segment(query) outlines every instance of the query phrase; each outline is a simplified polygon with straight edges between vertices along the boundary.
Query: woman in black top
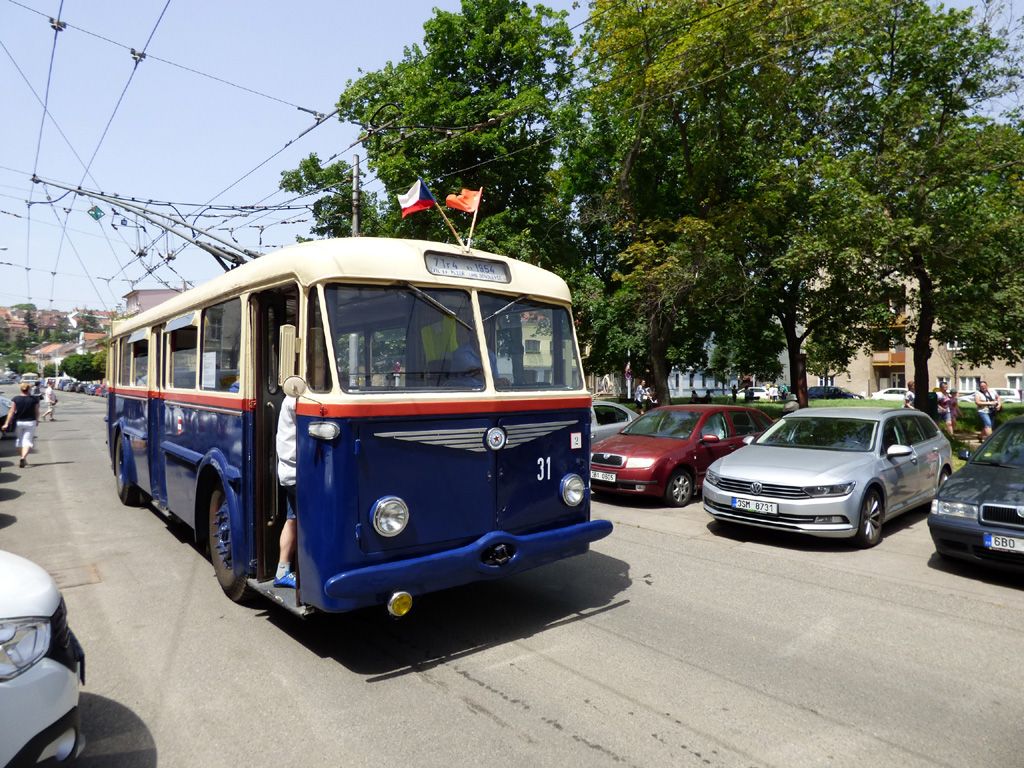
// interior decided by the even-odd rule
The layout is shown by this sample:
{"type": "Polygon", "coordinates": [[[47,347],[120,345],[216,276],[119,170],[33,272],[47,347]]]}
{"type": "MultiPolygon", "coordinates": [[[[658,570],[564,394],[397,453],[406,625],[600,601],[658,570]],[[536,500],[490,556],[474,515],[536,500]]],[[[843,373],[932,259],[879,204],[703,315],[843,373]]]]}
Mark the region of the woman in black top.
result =
{"type": "Polygon", "coordinates": [[[21,457],[19,467],[25,467],[27,462],[27,456],[33,445],[34,435],[38,420],[38,412],[39,400],[29,395],[31,384],[24,382],[20,385],[21,395],[14,398],[3,429],[7,431],[13,423],[16,427],[16,445],[20,450],[21,457]]]}

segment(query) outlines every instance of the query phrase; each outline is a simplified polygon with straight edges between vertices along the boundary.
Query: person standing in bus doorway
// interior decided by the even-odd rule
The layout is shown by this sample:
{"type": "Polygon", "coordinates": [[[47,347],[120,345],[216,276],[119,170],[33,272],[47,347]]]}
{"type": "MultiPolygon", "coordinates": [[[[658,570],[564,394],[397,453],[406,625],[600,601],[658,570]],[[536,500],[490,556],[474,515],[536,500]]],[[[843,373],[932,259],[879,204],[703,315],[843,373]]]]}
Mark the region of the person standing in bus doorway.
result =
{"type": "Polygon", "coordinates": [[[27,381],[20,384],[21,395],[14,397],[3,428],[7,432],[13,423],[16,428],[16,446],[20,451],[20,468],[26,467],[28,454],[33,446],[34,433],[38,422],[38,416],[39,400],[30,395],[31,386],[27,381]]]}
{"type": "Polygon", "coordinates": [[[288,396],[282,401],[279,414],[276,441],[278,482],[285,492],[287,509],[286,517],[279,540],[279,561],[274,581],[274,587],[297,588],[296,576],[292,566],[295,558],[297,534],[296,504],[296,433],[297,429],[296,398],[288,396]]]}

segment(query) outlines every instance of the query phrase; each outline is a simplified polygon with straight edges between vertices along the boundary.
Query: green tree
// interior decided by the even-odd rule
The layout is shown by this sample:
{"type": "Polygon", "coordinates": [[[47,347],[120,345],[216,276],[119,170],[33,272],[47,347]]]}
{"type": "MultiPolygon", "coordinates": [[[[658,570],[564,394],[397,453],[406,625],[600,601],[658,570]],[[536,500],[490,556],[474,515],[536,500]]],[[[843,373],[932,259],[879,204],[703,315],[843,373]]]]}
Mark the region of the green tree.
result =
{"type": "Polygon", "coordinates": [[[903,0],[881,8],[859,0],[848,5],[849,23],[828,64],[836,103],[844,106],[831,116],[837,164],[869,201],[852,241],[872,271],[882,292],[895,297],[894,310],[907,309],[907,334],[912,347],[917,391],[930,390],[929,361],[933,338],[964,344],[963,358],[978,365],[998,357],[1017,361],[1024,346],[1024,315],[1019,260],[1024,224],[1021,165],[1024,160],[1023,124],[1017,112],[990,116],[1021,83],[1020,61],[1005,32],[994,29],[986,17],[974,18],[971,11],[935,9],[920,0],[903,0]]]}
{"type": "MultiPolygon", "coordinates": [[[[549,210],[552,187],[550,177],[556,156],[551,116],[562,90],[568,83],[572,37],[562,14],[539,6],[533,9],[520,0],[463,0],[460,14],[437,10],[425,25],[423,46],[406,47],[404,59],[348,83],[338,102],[340,117],[363,127],[369,168],[388,191],[384,200],[369,199],[368,233],[448,241],[453,237],[436,212],[400,218],[395,195],[406,191],[421,176],[443,206],[445,194],[468,188],[485,190],[473,245],[539,263],[556,263],[565,247],[563,221],[549,210]]],[[[284,183],[297,190],[333,189],[350,173],[345,163],[325,166],[312,156],[298,170],[285,175],[284,183]]],[[[338,234],[329,217],[345,220],[351,193],[338,191],[332,200],[318,200],[317,233],[338,234]]],[[[453,213],[454,222],[469,225],[463,214],[453,213]]]]}

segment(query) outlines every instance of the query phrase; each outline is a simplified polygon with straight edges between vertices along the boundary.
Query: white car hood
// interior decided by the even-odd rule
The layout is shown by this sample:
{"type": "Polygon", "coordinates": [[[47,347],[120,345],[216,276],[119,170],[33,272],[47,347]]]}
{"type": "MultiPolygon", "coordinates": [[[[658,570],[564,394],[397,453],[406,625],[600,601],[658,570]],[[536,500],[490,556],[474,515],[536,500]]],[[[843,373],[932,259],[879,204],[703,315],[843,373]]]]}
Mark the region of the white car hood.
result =
{"type": "Polygon", "coordinates": [[[804,486],[844,482],[860,468],[877,460],[873,452],[857,452],[778,447],[752,444],[712,464],[713,471],[730,478],[782,485],[804,486]]]}
{"type": "Polygon", "coordinates": [[[26,617],[49,617],[56,611],[60,601],[60,594],[53,580],[45,570],[29,560],[5,551],[0,551],[0,619],[26,617]]]}

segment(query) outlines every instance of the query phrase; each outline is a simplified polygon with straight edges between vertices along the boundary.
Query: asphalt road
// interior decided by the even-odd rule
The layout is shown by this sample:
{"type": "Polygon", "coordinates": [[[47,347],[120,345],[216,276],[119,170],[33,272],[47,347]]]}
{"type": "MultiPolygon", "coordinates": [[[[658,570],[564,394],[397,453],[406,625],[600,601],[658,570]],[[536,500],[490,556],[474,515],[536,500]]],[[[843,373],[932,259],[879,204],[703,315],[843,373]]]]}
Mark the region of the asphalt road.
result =
{"type": "Polygon", "coordinates": [[[209,564],[190,544],[188,530],[148,509],[123,508],[116,498],[104,437],[103,400],[64,394],[56,423],[41,425],[29,468],[19,470],[11,438],[0,443],[0,547],[33,559],[54,574],[66,597],[72,627],[85,648],[88,672],[81,703],[88,743],[79,766],[617,766],[813,767],[1024,766],[1024,696],[1018,665],[1024,646],[1023,580],[937,561],[921,510],[893,522],[879,547],[863,552],[835,543],[718,526],[694,503],[680,511],[637,502],[597,502],[594,514],[616,522],[615,532],[584,556],[499,582],[479,584],[419,598],[409,617],[392,621],[382,609],[300,620],[268,604],[234,605],[222,595],[209,564]]]}

